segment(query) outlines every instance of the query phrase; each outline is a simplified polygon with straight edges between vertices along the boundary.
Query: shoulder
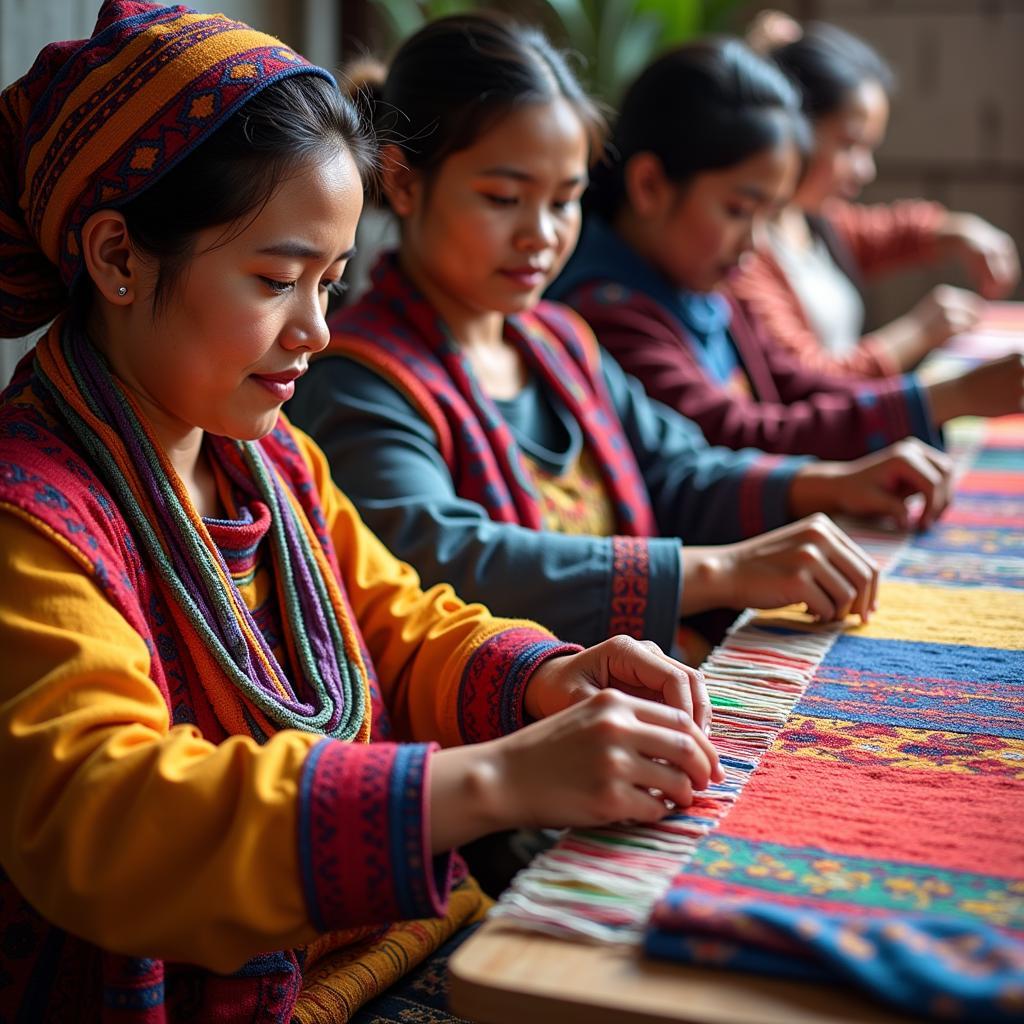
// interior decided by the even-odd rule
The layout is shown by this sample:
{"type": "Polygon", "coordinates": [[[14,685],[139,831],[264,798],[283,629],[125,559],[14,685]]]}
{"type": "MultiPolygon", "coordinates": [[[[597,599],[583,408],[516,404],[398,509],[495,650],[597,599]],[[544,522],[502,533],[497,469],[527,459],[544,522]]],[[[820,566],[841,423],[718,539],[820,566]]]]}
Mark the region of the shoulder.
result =
{"type": "Polygon", "coordinates": [[[745,254],[739,266],[729,277],[721,291],[742,300],[757,297],[764,297],[766,293],[779,293],[780,287],[785,291],[789,290],[786,276],[775,257],[767,248],[759,247],[745,254]]]}
{"type": "Polygon", "coordinates": [[[357,353],[340,349],[322,358],[315,359],[298,387],[296,396],[288,407],[289,414],[300,423],[304,418],[295,411],[312,405],[322,409],[325,403],[350,402],[366,403],[380,408],[411,413],[414,409],[405,396],[401,384],[405,377],[388,372],[388,367],[372,360],[359,358],[357,353]]]}
{"type": "Polygon", "coordinates": [[[658,350],[668,350],[674,353],[682,346],[686,346],[687,332],[678,317],[662,303],[644,292],[615,282],[605,281],[590,283],[573,295],[573,307],[588,321],[601,345],[614,356],[628,365],[643,353],[658,350]]]}
{"type": "Polygon", "coordinates": [[[592,375],[600,373],[601,361],[598,343],[590,324],[577,312],[563,303],[549,300],[542,300],[530,312],[528,316],[541,323],[554,338],[592,375]]]}

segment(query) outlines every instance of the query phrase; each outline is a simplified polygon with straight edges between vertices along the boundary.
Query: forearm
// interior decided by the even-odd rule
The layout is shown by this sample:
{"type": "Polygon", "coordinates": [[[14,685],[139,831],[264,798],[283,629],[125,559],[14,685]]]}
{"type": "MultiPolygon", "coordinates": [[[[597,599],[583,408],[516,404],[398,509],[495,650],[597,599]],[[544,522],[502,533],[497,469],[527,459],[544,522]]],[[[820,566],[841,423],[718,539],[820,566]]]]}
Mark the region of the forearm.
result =
{"type": "Polygon", "coordinates": [[[843,471],[843,464],[832,462],[815,462],[804,466],[793,478],[788,497],[788,505],[792,520],[799,519],[817,512],[831,512],[836,510],[835,480],[843,471]]]}
{"type": "Polygon", "coordinates": [[[909,312],[872,332],[870,337],[885,353],[894,366],[901,372],[913,369],[934,347],[935,341],[923,327],[918,317],[909,312]]]}
{"type": "Polygon", "coordinates": [[[925,389],[935,422],[942,425],[959,416],[980,414],[984,411],[973,398],[970,387],[963,377],[956,377],[926,385],[925,389]]]}
{"type": "Polygon", "coordinates": [[[436,854],[455,848],[480,837],[514,826],[507,794],[503,792],[499,767],[500,746],[494,741],[438,751],[431,760],[428,786],[430,813],[430,851],[436,854]]]}

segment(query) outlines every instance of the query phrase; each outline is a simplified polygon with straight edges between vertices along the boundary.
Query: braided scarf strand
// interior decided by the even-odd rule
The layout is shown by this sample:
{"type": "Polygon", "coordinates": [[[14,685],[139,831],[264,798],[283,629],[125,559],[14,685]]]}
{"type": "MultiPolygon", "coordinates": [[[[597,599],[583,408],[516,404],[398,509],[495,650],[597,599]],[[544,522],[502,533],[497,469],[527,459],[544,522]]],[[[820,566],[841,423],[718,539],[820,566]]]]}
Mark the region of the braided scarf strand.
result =
{"type": "Polygon", "coordinates": [[[298,501],[256,443],[210,437],[212,449],[235,482],[267,504],[271,514],[270,547],[282,602],[282,621],[310,702],[300,701],[241,596],[221,554],[135,401],[117,382],[104,359],[79,328],[69,321],[55,324],[37,347],[36,371],[114,498],[147,558],[207,652],[247,704],[242,718],[256,739],[265,739],[264,719],[271,729],[294,728],[343,740],[369,740],[369,685],[341,589],[298,501]]]}

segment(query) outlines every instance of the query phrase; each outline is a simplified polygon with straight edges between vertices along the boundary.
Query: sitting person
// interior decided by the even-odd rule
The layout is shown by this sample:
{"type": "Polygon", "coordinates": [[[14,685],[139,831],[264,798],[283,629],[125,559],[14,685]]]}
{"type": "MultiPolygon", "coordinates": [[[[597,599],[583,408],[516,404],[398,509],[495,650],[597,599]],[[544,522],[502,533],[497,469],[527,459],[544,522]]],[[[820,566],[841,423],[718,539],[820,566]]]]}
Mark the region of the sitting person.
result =
{"type": "Polygon", "coordinates": [[[590,155],[601,147],[597,114],[560,56],[537,31],[478,15],[442,19],[423,28],[398,49],[374,108],[384,131],[399,123],[406,142],[383,148],[383,192],[400,226],[400,249],[380,260],[369,293],[331,317],[332,341],[299,386],[288,412],[319,440],[338,480],[373,530],[429,582],[450,580],[459,592],[505,614],[526,613],[575,642],[596,642],[619,631],[671,648],[681,619],[713,609],[805,603],[823,621],[872,612],[877,572],[867,555],[820,511],[891,515],[907,523],[907,495],[924,492],[923,522],[934,520],[949,499],[949,459],[915,441],[852,463],[824,463],[709,447],[693,424],[647,396],[597,345],[587,326],[566,307],[539,298],[576,243],[590,155]]]}
{"type": "Polygon", "coordinates": [[[950,212],[934,201],[912,200],[866,206],[852,202],[875,177],[874,153],[886,133],[894,74],[875,50],[837,27],[813,23],[802,33],[798,24],[783,16],[766,22],[761,46],[800,89],[803,109],[813,128],[813,150],[792,200],[767,227],[753,255],[744,260],[727,285],[775,343],[793,353],[810,369],[865,378],[886,376],[913,369],[927,353],[954,334],[971,329],[983,311],[984,302],[972,292],[939,284],[907,314],[864,335],[864,307],[861,283],[891,270],[929,263],[947,255],[960,259],[982,297],[992,299],[1007,296],[1019,278],[1019,259],[1012,238],[975,215],[950,212]]]}
{"type": "Polygon", "coordinates": [[[1019,409],[1024,378],[1020,359],[991,364],[941,383],[925,385],[912,376],[860,383],[805,368],[770,338],[753,312],[718,290],[739,273],[761,226],[788,200],[799,174],[802,119],[795,91],[780,72],[737,40],[713,39],[683,46],[655,60],[627,90],[605,162],[597,168],[585,199],[586,216],[579,248],[548,294],[571,305],[588,322],[604,347],[657,399],[698,423],[709,443],[733,447],[754,446],[771,452],[850,460],[910,435],[938,446],[941,424],[963,412],[994,415],[1019,409]]]}
{"type": "MultiPolygon", "coordinates": [[[[707,735],[711,716],[700,673],[624,636],[582,652],[532,622],[499,619],[440,584],[423,591],[414,571],[386,551],[331,480],[322,453],[279,413],[311,356],[328,342],[325,306],[350,254],[373,142],[332,78],[274,39],[219,16],[125,0],[105,0],[91,39],[51,44],[0,98],[0,336],[21,336],[57,317],[0,398],[0,923],[4,941],[0,1018],[13,1021],[240,1022],[288,1024],[356,1019],[392,1020],[380,1006],[403,974],[464,934],[489,906],[452,848],[497,829],[658,819],[724,774],[707,735]]],[[[448,1021],[442,991],[422,1013],[448,1021]]]]}

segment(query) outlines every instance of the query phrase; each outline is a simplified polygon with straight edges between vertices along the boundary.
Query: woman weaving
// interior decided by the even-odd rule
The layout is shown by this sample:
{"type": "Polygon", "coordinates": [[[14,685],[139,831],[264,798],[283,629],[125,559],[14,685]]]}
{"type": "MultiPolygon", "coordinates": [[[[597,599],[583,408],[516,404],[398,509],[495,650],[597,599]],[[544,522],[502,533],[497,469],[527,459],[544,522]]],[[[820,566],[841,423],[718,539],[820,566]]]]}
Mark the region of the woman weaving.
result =
{"type": "MultiPolygon", "coordinates": [[[[774,607],[800,601],[824,621],[871,614],[876,575],[869,557],[821,512],[892,515],[907,524],[906,496],[923,491],[922,526],[934,521],[948,500],[949,461],[914,439],[850,463],[830,463],[710,447],[692,422],[650,398],[603,350],[587,325],[564,306],[539,300],[576,245],[589,162],[602,150],[601,120],[562,57],[540,32],[477,14],[436,20],[405,42],[392,61],[374,108],[383,132],[400,127],[407,141],[384,149],[383,192],[400,225],[400,246],[377,264],[372,291],[331,318],[332,342],[300,386],[288,412],[322,444],[337,479],[381,538],[430,581],[451,580],[462,593],[507,614],[529,613],[567,638],[589,644],[626,630],[669,648],[697,615],[735,607],[774,607]]],[[[686,632],[679,638],[694,651],[701,640],[686,632]]]]}
{"type": "MultiPolygon", "coordinates": [[[[0,99],[0,335],[17,336],[57,319],[19,368],[0,405],[0,788],[0,929],[7,945],[0,980],[0,1018],[39,1021],[344,1021],[480,915],[487,905],[451,848],[497,828],[657,818],[722,775],[706,732],[710,719],[700,674],[626,637],[581,652],[531,622],[498,619],[441,585],[428,590],[374,538],[330,479],[321,453],[278,413],[312,354],[326,345],[325,300],[350,256],[372,144],[331,78],[273,39],[217,15],[108,0],[90,40],[51,44],[0,99]]],[[[392,1012],[374,999],[374,1020],[392,1012]]]]}

